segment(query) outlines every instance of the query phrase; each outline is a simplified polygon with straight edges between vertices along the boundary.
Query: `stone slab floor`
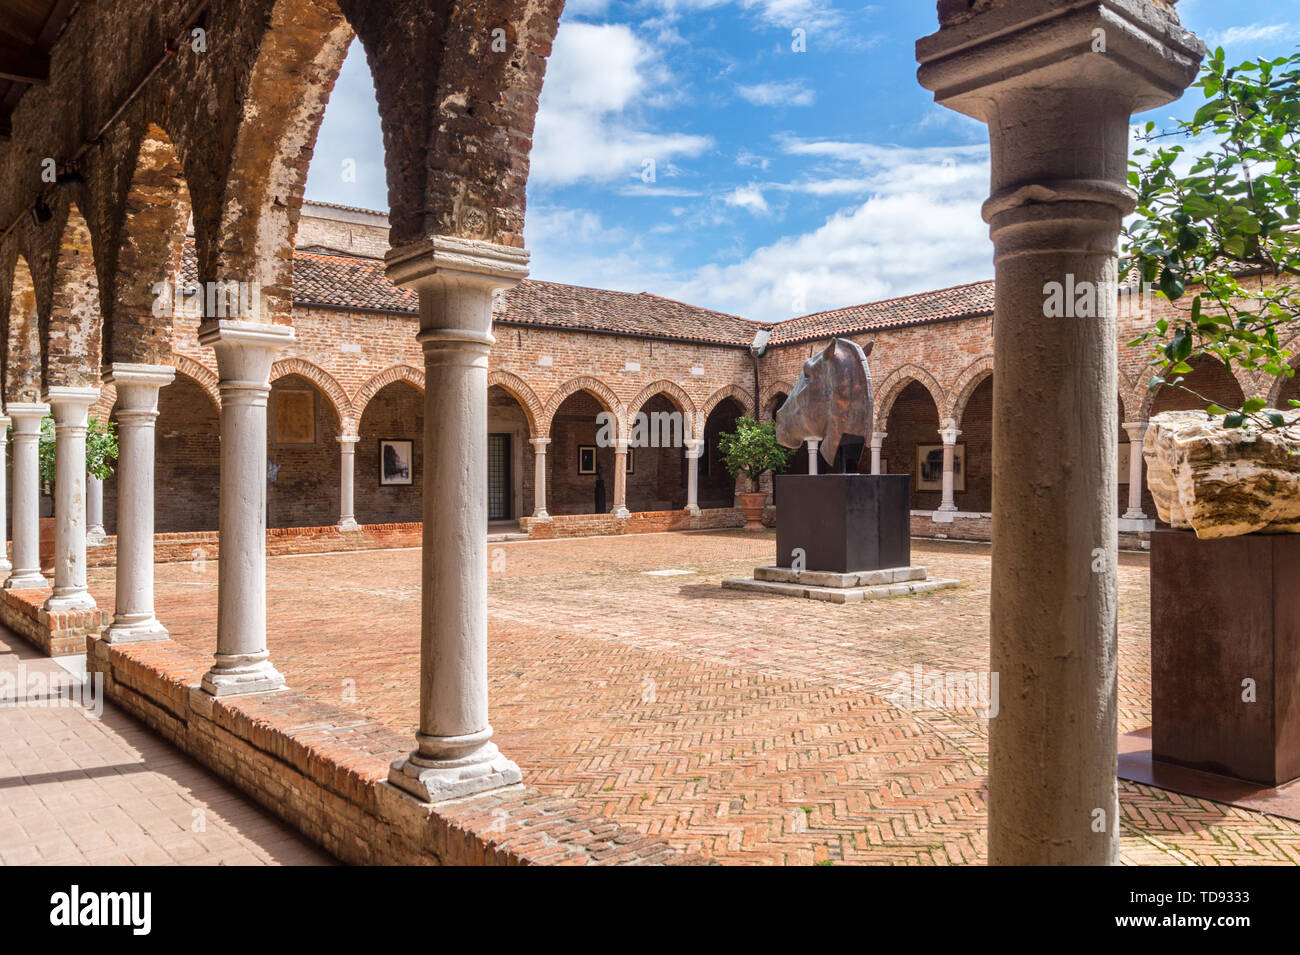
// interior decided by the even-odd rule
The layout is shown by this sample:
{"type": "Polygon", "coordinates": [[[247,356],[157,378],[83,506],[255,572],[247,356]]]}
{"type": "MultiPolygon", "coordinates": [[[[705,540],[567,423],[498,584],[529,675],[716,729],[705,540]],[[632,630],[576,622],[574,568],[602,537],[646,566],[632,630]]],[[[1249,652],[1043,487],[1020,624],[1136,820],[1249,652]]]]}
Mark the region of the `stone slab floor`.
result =
{"type": "MultiPolygon", "coordinates": [[[[849,606],[723,591],[718,581],[773,561],[774,535],[726,531],[490,545],[490,664],[492,715],[501,749],[518,762],[531,786],[588,802],[619,822],[730,863],[976,863],[984,860],[983,825],[987,724],[971,706],[901,707],[891,700],[898,673],[980,671],[987,667],[989,548],[983,545],[916,541],[913,562],[966,583],[958,589],[849,606]]],[[[407,734],[416,720],[420,552],[405,550],[270,559],[271,656],[296,688],[351,706],[407,734]]],[[[1300,862],[1300,824],[1121,781],[1122,858],[1126,863],[1247,864],[1300,862]]],[[[1130,554],[1121,567],[1121,733],[1149,725],[1147,561],[1130,554]]],[[[175,639],[210,652],[215,642],[216,564],[203,560],[157,567],[158,611],[175,639]]],[[[112,608],[112,570],[92,572],[92,588],[103,607],[112,608]]]]}
{"type": "Polygon", "coordinates": [[[276,865],[333,864],[332,858],[118,709],[104,702],[102,712],[94,716],[96,697],[77,694],[73,706],[73,675],[7,630],[0,627],[0,678],[5,678],[7,703],[0,705],[0,865],[276,865]]]}

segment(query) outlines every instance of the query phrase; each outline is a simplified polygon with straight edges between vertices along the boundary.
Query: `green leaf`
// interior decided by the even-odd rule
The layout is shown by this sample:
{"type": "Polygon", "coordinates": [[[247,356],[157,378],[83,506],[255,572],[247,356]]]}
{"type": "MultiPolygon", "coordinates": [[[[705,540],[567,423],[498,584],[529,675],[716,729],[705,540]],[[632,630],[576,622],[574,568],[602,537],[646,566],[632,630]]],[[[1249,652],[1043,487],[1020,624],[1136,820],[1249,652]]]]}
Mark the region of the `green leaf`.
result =
{"type": "Polygon", "coordinates": [[[1246,414],[1253,414],[1263,409],[1267,403],[1265,399],[1261,398],[1251,398],[1244,402],[1242,409],[1246,414]]]}

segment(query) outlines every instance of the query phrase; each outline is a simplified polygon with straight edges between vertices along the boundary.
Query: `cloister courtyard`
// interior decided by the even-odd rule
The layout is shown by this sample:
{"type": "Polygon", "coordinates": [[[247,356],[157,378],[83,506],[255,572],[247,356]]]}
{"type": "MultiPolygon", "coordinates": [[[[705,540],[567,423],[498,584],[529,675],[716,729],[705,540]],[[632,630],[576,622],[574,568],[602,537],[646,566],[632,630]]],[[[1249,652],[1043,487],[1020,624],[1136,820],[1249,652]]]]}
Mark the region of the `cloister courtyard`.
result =
{"type": "MultiPolygon", "coordinates": [[[[985,793],[988,721],[976,711],[987,701],[941,708],[898,705],[899,674],[985,672],[988,659],[989,546],[975,543],[914,539],[913,561],[963,586],[935,593],[843,605],[722,590],[720,581],[771,561],[775,534],[726,530],[548,541],[513,541],[489,544],[489,676],[496,738],[533,790],[568,798],[597,815],[690,853],[730,864],[964,864],[985,862],[985,793]]],[[[418,719],[419,549],[272,557],[268,560],[269,644],[290,687],[375,720],[407,739],[418,719]]],[[[1120,860],[1126,864],[1294,864],[1300,861],[1300,823],[1120,780],[1120,860]]],[[[104,722],[128,728],[136,756],[101,760],[91,749],[81,753],[82,766],[110,765],[110,779],[160,766],[162,781],[124,794],[122,814],[107,814],[90,858],[162,861],[154,844],[141,845],[133,800],[157,817],[165,805],[186,830],[192,807],[211,803],[214,779],[109,705],[104,722]],[[115,853],[115,827],[135,841],[115,853]]],[[[1148,557],[1125,552],[1119,570],[1119,730],[1125,734],[1150,726],[1148,557]]],[[[51,826],[69,795],[68,783],[90,769],[44,774],[6,762],[25,734],[0,736],[0,783],[11,796],[0,810],[0,859],[9,862],[49,841],[31,839],[25,829],[51,826]]],[[[173,861],[308,862],[328,859],[229,791],[220,825],[209,829],[218,853],[201,851],[207,835],[176,834],[189,854],[173,861]]],[[[209,654],[217,601],[217,564],[200,553],[194,561],[156,565],[156,606],[176,643],[209,654]]],[[[113,611],[113,569],[91,569],[90,588],[102,608],[113,611]]]]}

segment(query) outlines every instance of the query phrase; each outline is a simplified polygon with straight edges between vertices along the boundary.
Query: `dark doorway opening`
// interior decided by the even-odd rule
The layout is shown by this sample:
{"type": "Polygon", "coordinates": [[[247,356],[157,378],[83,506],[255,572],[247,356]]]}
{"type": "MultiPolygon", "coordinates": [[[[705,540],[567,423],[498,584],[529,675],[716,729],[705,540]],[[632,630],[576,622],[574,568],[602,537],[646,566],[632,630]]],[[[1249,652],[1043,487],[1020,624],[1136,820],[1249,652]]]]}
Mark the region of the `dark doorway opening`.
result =
{"type": "Polygon", "coordinates": [[[490,521],[510,519],[512,513],[511,500],[512,479],[511,468],[511,435],[507,433],[493,433],[488,436],[488,516],[490,521]]]}

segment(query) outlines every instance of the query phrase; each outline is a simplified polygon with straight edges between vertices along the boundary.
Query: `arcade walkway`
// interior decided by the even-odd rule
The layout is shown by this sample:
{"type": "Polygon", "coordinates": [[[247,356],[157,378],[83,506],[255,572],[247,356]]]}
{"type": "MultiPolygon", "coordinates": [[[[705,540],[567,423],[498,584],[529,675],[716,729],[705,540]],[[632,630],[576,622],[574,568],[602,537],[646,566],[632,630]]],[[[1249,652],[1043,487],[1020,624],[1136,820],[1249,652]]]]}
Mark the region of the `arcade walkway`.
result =
{"type": "MultiPolygon", "coordinates": [[[[988,723],[970,706],[895,705],[899,676],[980,673],[987,667],[989,550],[985,545],[917,541],[913,560],[967,584],[959,589],[854,606],[722,592],[718,582],[772,559],[774,535],[727,531],[490,544],[490,698],[497,741],[534,787],[592,805],[612,819],[729,863],[981,863],[988,723]]],[[[407,735],[415,730],[420,593],[418,549],[273,558],[269,561],[270,655],[293,687],[360,711],[407,735]]],[[[1124,782],[1120,783],[1122,860],[1128,864],[1300,864],[1300,824],[1124,782]]],[[[1145,555],[1123,555],[1120,570],[1120,732],[1149,726],[1147,566],[1145,555]]],[[[217,567],[210,561],[157,566],[157,613],[178,641],[211,654],[214,643],[217,567]]],[[[112,609],[112,571],[92,571],[91,587],[102,608],[112,609]]],[[[130,741],[143,751],[149,740],[137,729],[130,741]]],[[[119,734],[135,728],[118,719],[119,734]]]]}
{"type": "Polygon", "coordinates": [[[0,631],[0,697],[9,697],[0,708],[0,865],[332,865],[331,858],[109,703],[100,716],[91,716],[99,697],[77,693],[76,701],[90,706],[70,705],[79,679],[5,629],[0,631]],[[25,705],[11,706],[14,686],[25,705]]]}

